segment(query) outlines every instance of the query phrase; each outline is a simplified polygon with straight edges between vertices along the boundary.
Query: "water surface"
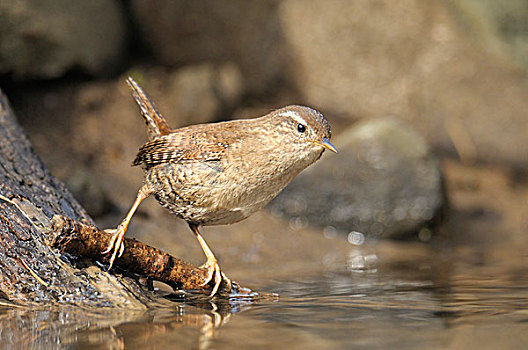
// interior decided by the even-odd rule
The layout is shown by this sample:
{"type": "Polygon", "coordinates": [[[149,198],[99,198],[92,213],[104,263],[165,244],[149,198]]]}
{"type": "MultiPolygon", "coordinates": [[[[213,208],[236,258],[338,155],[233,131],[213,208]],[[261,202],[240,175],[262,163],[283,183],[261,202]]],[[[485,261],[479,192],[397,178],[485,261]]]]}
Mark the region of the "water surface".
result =
{"type": "Polygon", "coordinates": [[[173,309],[159,309],[144,311],[120,310],[81,310],[73,308],[28,309],[0,305],[0,348],[122,349],[127,348],[157,349],[164,347],[172,348],[227,349],[238,348],[337,349],[374,349],[379,348],[426,349],[516,349],[525,347],[528,342],[528,256],[522,248],[452,248],[444,246],[409,243],[382,243],[368,248],[349,247],[345,255],[325,253],[319,272],[300,274],[296,271],[292,276],[263,280],[253,286],[260,291],[279,293],[278,299],[270,295],[257,301],[239,300],[197,300],[178,303],[173,309]]]}

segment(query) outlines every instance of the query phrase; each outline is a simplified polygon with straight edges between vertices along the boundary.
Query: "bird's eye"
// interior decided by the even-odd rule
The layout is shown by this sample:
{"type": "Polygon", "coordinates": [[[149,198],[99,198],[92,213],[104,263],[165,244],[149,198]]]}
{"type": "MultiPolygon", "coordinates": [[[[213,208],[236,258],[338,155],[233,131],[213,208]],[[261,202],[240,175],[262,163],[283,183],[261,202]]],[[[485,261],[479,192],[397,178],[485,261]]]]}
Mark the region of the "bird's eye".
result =
{"type": "Polygon", "coordinates": [[[306,131],[306,126],[302,124],[298,124],[297,127],[298,132],[303,133],[306,131]]]}

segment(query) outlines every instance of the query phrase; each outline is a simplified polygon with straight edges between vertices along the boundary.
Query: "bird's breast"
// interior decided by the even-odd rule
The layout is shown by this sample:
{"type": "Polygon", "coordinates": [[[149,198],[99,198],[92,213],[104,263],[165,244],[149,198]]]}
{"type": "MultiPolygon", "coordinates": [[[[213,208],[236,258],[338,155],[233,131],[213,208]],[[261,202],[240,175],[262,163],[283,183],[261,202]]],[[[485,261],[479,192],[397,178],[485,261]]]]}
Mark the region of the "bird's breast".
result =
{"type": "Polygon", "coordinates": [[[281,155],[268,151],[259,153],[258,150],[249,154],[234,149],[219,160],[170,163],[161,164],[150,169],[147,173],[146,181],[154,185],[156,199],[165,207],[178,216],[189,222],[201,225],[216,225],[233,223],[246,218],[255,212],[261,209],[279,193],[299,172],[314,161],[309,159],[285,160],[281,155]]]}

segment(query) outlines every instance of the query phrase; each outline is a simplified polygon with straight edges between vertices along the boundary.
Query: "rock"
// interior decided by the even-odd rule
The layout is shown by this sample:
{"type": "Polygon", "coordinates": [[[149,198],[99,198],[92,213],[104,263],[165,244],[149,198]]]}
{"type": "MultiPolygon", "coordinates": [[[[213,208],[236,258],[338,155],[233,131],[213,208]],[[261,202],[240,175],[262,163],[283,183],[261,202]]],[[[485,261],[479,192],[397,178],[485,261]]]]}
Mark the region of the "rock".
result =
{"type": "Polygon", "coordinates": [[[277,0],[231,0],[219,2],[202,0],[190,1],[179,0],[175,1],[163,0],[133,0],[131,6],[135,20],[145,42],[160,61],[171,66],[178,66],[206,61],[215,62],[231,62],[236,64],[243,74],[245,86],[252,91],[262,91],[267,89],[283,77],[286,60],[277,12],[277,0]]]}
{"type": "Polygon", "coordinates": [[[18,79],[27,78],[54,78],[62,75],[70,69],[79,67],[85,72],[95,75],[105,74],[116,69],[124,48],[126,27],[123,14],[118,1],[112,0],[95,0],[91,1],[73,0],[45,0],[41,1],[17,0],[0,1],[0,73],[12,73],[18,79]]]}
{"type": "Polygon", "coordinates": [[[518,112],[528,110],[528,83],[526,71],[507,55],[490,49],[486,37],[476,38],[470,34],[487,32],[471,30],[459,20],[462,13],[459,6],[450,6],[444,1],[403,0],[348,1],[284,0],[279,7],[281,23],[294,70],[291,75],[304,100],[322,110],[351,118],[375,118],[381,115],[390,115],[408,122],[437,149],[452,153],[456,150],[463,160],[508,163],[521,167],[528,167],[528,131],[526,114],[518,112]]]}
{"type": "Polygon", "coordinates": [[[357,126],[349,128],[337,137],[334,144],[339,150],[338,154],[325,154],[323,159],[297,177],[271,204],[271,210],[290,217],[294,222],[307,222],[325,228],[330,231],[358,232],[367,236],[386,237],[399,237],[416,232],[424,225],[435,217],[444,204],[441,170],[437,161],[422,138],[403,123],[392,119],[375,119],[364,121],[357,126]]]}

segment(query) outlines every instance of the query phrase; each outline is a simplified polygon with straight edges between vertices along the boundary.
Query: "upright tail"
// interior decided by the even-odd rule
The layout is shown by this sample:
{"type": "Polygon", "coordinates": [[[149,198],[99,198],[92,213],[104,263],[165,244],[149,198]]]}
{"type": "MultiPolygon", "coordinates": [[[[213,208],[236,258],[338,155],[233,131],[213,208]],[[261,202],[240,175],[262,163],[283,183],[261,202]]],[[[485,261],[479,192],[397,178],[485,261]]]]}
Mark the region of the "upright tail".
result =
{"type": "Polygon", "coordinates": [[[161,136],[169,134],[171,131],[167,123],[161,114],[143,90],[130,75],[126,81],[132,90],[133,96],[139,106],[147,128],[147,135],[149,140],[151,141],[161,136]]]}

